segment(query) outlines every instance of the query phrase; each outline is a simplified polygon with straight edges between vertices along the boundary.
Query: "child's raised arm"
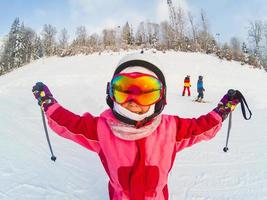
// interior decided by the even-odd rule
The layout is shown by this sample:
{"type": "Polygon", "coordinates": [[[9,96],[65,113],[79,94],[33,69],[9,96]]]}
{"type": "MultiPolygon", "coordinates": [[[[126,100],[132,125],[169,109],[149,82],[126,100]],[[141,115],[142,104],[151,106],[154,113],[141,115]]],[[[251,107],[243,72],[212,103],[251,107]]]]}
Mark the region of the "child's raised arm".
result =
{"type": "Polygon", "coordinates": [[[179,151],[185,148],[204,140],[208,140],[214,137],[219,130],[220,130],[222,123],[222,119],[216,112],[212,111],[211,112],[205,115],[200,116],[199,118],[195,118],[189,119],[176,117],[177,128],[176,133],[176,150],[179,151]]]}
{"type": "Polygon", "coordinates": [[[229,113],[233,111],[239,102],[239,99],[233,96],[229,96],[228,92],[220,101],[216,108],[212,111],[205,115],[203,115],[198,118],[188,119],[183,119],[176,116],[177,130],[176,139],[177,143],[176,147],[177,151],[179,151],[186,147],[188,147],[203,140],[208,140],[214,137],[221,127],[223,122],[227,117],[229,113]]]}
{"type": "Polygon", "coordinates": [[[38,101],[38,103],[45,112],[50,128],[54,130],[57,134],[63,137],[74,141],[88,149],[93,151],[98,152],[100,148],[99,148],[96,125],[97,126],[98,117],[94,117],[88,113],[82,116],[77,115],[69,111],[64,108],[59,104],[57,102],[53,96],[49,89],[45,84],[39,82],[34,85],[32,90],[35,97],[38,101]]]}

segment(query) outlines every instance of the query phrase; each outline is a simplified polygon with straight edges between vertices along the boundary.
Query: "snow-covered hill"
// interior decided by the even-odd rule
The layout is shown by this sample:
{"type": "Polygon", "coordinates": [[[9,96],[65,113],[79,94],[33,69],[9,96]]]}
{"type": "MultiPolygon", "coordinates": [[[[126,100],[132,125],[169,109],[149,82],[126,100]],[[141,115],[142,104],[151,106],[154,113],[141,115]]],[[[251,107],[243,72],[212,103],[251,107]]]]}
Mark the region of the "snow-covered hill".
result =
{"type": "MultiPolygon", "coordinates": [[[[42,124],[40,110],[31,92],[32,85],[38,81],[42,81],[48,85],[59,102],[69,109],[78,114],[88,111],[95,115],[99,114],[107,107],[105,103],[105,89],[107,81],[111,78],[114,68],[123,53],[117,54],[107,54],[59,58],[55,57],[39,60],[22,68],[0,77],[0,200],[60,200],[99,200],[108,199],[107,178],[98,158],[95,154],[81,147],[50,132],[51,139],[57,159],[55,163],[50,160],[50,156],[42,124]]],[[[168,87],[167,99],[168,103],[164,112],[182,117],[195,117],[208,112],[215,107],[217,103],[229,88],[239,89],[245,96],[254,115],[250,121],[245,121],[242,117],[240,105],[233,114],[233,121],[228,154],[222,151],[225,143],[228,121],[225,121],[222,129],[214,139],[208,142],[203,142],[181,152],[177,155],[175,163],[169,179],[170,199],[175,200],[181,199],[186,200],[262,200],[267,199],[267,153],[266,149],[267,139],[266,121],[267,117],[267,74],[262,70],[256,70],[235,62],[221,61],[215,57],[196,53],[185,53],[167,52],[166,54],[158,53],[156,54],[164,65],[162,68],[166,76],[168,87]],[[204,75],[205,97],[210,103],[198,104],[191,101],[196,95],[196,83],[199,75],[204,75]],[[188,73],[191,77],[193,97],[182,97],[183,79],[188,73]]]]}

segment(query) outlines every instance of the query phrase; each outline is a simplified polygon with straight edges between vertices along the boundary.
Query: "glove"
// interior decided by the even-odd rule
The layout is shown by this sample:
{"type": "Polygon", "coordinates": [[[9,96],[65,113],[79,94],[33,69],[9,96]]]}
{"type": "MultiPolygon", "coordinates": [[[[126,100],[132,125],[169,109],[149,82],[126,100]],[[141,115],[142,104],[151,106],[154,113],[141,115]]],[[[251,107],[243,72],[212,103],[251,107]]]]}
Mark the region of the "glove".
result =
{"type": "Polygon", "coordinates": [[[32,91],[33,93],[35,98],[38,100],[38,103],[44,111],[47,111],[48,107],[57,102],[54,98],[49,89],[45,84],[41,82],[38,82],[33,86],[32,91]]]}
{"type": "Polygon", "coordinates": [[[221,116],[223,121],[227,118],[228,114],[233,111],[240,101],[238,97],[235,94],[235,90],[229,90],[227,94],[221,99],[217,106],[214,110],[216,112],[221,116]]]}

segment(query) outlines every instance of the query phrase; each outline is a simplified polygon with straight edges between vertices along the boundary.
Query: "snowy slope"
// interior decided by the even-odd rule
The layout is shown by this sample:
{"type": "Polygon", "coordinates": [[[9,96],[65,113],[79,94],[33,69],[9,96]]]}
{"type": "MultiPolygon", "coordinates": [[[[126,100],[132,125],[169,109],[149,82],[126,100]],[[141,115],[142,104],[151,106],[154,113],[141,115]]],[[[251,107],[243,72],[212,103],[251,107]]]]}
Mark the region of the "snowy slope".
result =
{"type": "MultiPolygon", "coordinates": [[[[76,144],[60,137],[49,131],[54,151],[58,159],[54,164],[51,160],[42,125],[40,110],[35,101],[31,92],[32,85],[38,81],[42,81],[48,85],[56,98],[63,105],[77,114],[81,114],[88,111],[95,115],[99,114],[107,107],[105,103],[105,92],[106,82],[110,79],[116,64],[123,54],[107,54],[59,58],[55,57],[39,60],[22,68],[0,77],[0,200],[61,200],[99,200],[108,199],[107,184],[108,179],[97,156],[76,144]]],[[[195,117],[208,112],[215,107],[220,98],[224,95],[229,88],[239,89],[245,96],[253,113],[252,121],[245,121],[242,117],[240,105],[233,114],[233,125],[229,145],[230,150],[227,154],[222,151],[225,143],[228,121],[224,122],[223,128],[213,140],[200,143],[177,154],[175,163],[169,179],[170,200],[183,200],[262,200],[267,199],[267,153],[266,149],[267,137],[266,121],[267,117],[267,74],[262,70],[255,70],[237,63],[218,60],[216,57],[195,53],[181,53],[169,52],[165,54],[160,53],[156,54],[164,65],[163,70],[167,79],[168,89],[167,99],[168,103],[164,112],[182,117],[195,117]],[[204,75],[205,98],[212,103],[198,104],[191,101],[196,95],[196,84],[198,75],[204,75]],[[191,75],[193,97],[181,97],[183,79],[187,74],[191,75]]]]}

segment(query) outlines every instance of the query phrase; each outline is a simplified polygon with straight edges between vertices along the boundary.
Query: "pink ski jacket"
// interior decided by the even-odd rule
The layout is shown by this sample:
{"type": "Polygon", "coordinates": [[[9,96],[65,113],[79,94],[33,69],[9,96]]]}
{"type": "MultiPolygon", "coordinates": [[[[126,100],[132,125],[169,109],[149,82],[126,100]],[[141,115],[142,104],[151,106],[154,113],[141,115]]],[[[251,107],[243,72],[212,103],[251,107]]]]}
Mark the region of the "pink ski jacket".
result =
{"type": "Polygon", "coordinates": [[[56,103],[48,108],[46,114],[50,127],[59,135],[63,137],[74,141],[86,148],[97,153],[110,179],[109,184],[109,195],[111,200],[168,200],[168,188],[167,183],[169,171],[171,170],[177,152],[203,140],[208,140],[214,137],[221,127],[222,123],[221,117],[214,111],[200,117],[191,119],[179,118],[178,116],[162,115],[160,123],[156,129],[150,135],[138,140],[125,140],[118,137],[111,131],[110,122],[115,123],[121,123],[115,118],[110,109],[103,112],[99,117],[95,117],[88,113],[81,116],[76,115],[56,103]]]}

